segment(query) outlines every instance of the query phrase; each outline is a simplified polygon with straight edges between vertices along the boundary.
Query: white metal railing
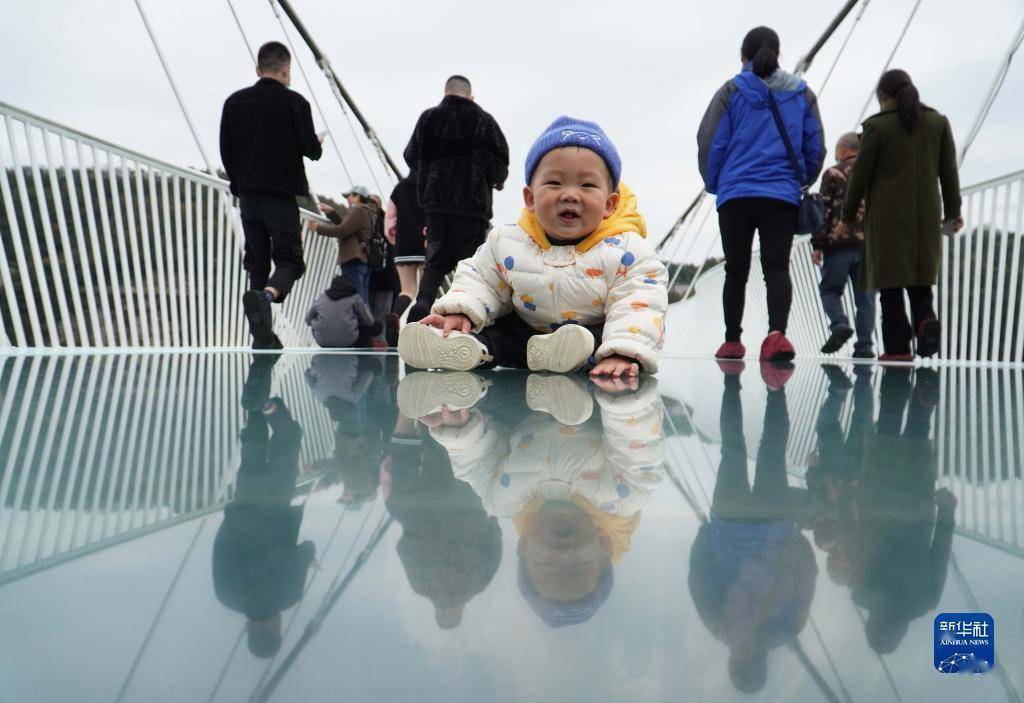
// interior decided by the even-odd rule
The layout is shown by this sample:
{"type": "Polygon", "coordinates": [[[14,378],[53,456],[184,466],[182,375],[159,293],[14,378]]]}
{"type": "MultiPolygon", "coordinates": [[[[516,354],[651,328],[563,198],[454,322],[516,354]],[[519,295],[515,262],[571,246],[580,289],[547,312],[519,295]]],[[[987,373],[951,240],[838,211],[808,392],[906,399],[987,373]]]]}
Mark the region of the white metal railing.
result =
{"type": "MultiPolygon", "coordinates": [[[[239,460],[239,433],[244,417],[239,399],[249,360],[245,354],[160,354],[132,355],[11,355],[0,358],[0,583],[91,551],[218,510],[231,498],[239,460]]],[[[307,469],[334,453],[334,428],[326,409],[314,397],[303,378],[309,357],[284,356],[274,368],[275,388],[303,430],[299,475],[312,475],[307,469]]]]}
{"type": "MultiPolygon", "coordinates": [[[[968,361],[1024,362],[1024,327],[1020,321],[1024,306],[1024,269],[1021,239],[1024,234],[1024,170],[963,189],[965,228],[959,233],[943,240],[940,276],[936,290],[936,310],[944,327],[941,358],[968,361]]],[[[724,283],[724,264],[708,270],[695,284],[692,298],[669,308],[667,352],[703,356],[712,355],[722,340],[721,294],[724,283]],[[712,330],[702,335],[688,335],[689,330],[712,330]]],[[[818,292],[820,272],[810,261],[810,238],[800,237],[794,244],[790,266],[793,287],[793,303],[788,334],[802,356],[815,356],[828,335],[828,322],[821,308],[818,292]]],[[[767,315],[759,256],[756,251],[748,283],[744,325],[747,344],[759,341],[767,331],[767,315]]],[[[853,300],[848,289],[843,304],[853,320],[853,300]]],[[[848,357],[852,352],[852,340],[837,356],[848,357]]],[[[880,318],[876,330],[876,342],[880,341],[880,318]]]]}
{"type": "MultiPolygon", "coordinates": [[[[247,285],[242,263],[243,240],[239,216],[225,180],[194,170],[175,166],[0,103],[0,347],[245,347],[251,342],[241,311],[240,299],[247,285]]],[[[275,306],[276,329],[286,346],[311,346],[314,342],[302,319],[314,297],[327,286],[335,270],[336,246],[329,238],[303,236],[307,272],[282,306],[275,306]]],[[[320,216],[303,210],[304,234],[307,221],[320,216]]]]}

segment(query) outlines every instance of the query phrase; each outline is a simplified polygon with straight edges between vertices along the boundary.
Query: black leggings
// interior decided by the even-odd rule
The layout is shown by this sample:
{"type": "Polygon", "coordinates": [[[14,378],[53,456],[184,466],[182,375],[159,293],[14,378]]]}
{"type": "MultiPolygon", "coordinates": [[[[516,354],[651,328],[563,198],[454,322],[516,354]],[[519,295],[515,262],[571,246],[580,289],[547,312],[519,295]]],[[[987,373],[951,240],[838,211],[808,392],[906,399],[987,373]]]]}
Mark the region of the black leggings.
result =
{"type": "Polygon", "coordinates": [[[936,317],[933,306],[933,297],[931,285],[902,288],[880,288],[880,300],[882,315],[882,338],[885,352],[892,354],[906,354],[911,352],[911,340],[921,322],[936,317]],[[909,299],[913,328],[907,318],[904,291],[909,299]]]}
{"type": "Polygon", "coordinates": [[[798,207],[788,202],[767,198],[736,198],[722,205],[718,210],[726,274],[723,295],[723,304],[727,341],[739,341],[742,333],[742,321],[745,304],[745,289],[750,271],[754,230],[758,232],[760,244],[760,256],[767,292],[769,331],[786,332],[792,297],[792,288],[789,272],[790,252],[797,222],[798,207]]]}

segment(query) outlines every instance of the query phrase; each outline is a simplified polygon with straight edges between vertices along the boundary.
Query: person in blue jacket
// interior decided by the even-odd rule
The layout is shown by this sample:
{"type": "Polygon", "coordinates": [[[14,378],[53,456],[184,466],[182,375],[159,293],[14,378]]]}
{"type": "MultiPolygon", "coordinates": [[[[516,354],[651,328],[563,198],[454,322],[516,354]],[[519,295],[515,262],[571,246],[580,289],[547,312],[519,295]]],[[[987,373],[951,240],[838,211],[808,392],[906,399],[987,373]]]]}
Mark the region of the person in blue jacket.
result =
{"type": "Polygon", "coordinates": [[[708,192],[716,195],[726,274],[723,303],[726,328],[725,341],[716,354],[717,358],[741,358],[746,354],[741,338],[746,285],[750,268],[754,231],[759,232],[761,261],[767,290],[769,333],[761,348],[761,361],[790,361],[796,354],[793,346],[785,336],[792,296],[789,259],[803,187],[816,182],[826,155],[823,130],[816,97],[803,80],[779,68],[780,39],[774,30],[762,26],[749,31],[741,46],[742,71],[723,85],[712,99],[698,131],[699,169],[708,192]],[[769,105],[774,97],[798,161],[800,173],[795,170],[769,105]]]}

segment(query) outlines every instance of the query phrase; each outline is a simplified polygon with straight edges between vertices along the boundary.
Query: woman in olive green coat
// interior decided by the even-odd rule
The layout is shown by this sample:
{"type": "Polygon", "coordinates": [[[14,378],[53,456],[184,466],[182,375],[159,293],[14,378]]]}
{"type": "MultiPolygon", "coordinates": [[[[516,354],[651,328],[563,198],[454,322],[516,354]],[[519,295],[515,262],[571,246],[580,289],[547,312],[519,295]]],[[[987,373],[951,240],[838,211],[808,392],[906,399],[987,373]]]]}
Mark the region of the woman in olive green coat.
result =
{"type": "Polygon", "coordinates": [[[942,331],[933,306],[932,287],[937,281],[941,255],[941,224],[958,231],[963,225],[954,140],[947,117],[921,104],[917,90],[906,72],[894,69],[883,75],[876,89],[881,111],[864,122],[859,157],[851,173],[843,213],[843,227],[853,223],[861,200],[866,199],[864,289],[879,289],[882,313],[883,361],[912,361],[911,341],[916,335],[918,356],[928,357],[938,353],[942,331]],[[910,302],[913,325],[907,320],[904,290],[910,302]]]}

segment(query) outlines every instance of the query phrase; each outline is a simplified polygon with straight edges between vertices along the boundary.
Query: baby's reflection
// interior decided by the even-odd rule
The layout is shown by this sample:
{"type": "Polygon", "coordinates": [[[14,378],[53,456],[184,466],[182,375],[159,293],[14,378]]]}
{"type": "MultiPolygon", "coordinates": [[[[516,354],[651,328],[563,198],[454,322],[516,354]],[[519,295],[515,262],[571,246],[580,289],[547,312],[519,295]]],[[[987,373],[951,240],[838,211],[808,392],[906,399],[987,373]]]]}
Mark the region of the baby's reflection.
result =
{"type": "Polygon", "coordinates": [[[429,427],[432,437],[447,450],[456,476],[472,486],[491,515],[512,519],[518,533],[518,583],[524,599],[548,626],[559,627],[588,621],[607,599],[614,583],[614,565],[623,557],[640,522],[641,509],[662,474],[661,408],[655,379],[636,380],[602,379],[593,396],[583,380],[566,376],[528,375],[523,395],[523,374],[505,372],[493,375],[418,373],[404,379],[399,389],[399,405],[429,427]],[[600,413],[592,412],[595,399],[600,413]]]}

